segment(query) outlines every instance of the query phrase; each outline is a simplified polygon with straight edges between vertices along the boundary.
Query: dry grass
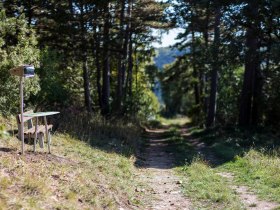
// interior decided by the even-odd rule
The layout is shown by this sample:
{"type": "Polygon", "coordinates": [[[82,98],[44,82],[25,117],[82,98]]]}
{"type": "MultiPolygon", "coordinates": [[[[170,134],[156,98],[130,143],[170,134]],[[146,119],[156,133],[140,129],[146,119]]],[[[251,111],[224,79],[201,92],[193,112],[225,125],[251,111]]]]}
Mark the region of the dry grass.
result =
{"type": "Polygon", "coordinates": [[[109,120],[107,120],[103,117],[99,115],[94,114],[90,115],[85,113],[80,113],[78,114],[62,114],[61,123],[59,127],[59,131],[67,133],[82,140],[95,147],[108,151],[114,151],[119,153],[128,157],[134,154],[136,149],[141,142],[141,131],[140,126],[137,126],[137,121],[133,122],[132,120],[124,119],[116,119],[112,118],[109,120]]]}
{"type": "Polygon", "coordinates": [[[131,208],[135,204],[139,205],[140,201],[136,198],[135,191],[136,186],[141,184],[134,181],[134,175],[136,171],[134,164],[134,156],[126,156],[113,150],[105,150],[91,147],[86,142],[82,142],[78,139],[66,134],[55,134],[52,139],[52,154],[46,154],[47,148],[43,150],[39,148],[36,153],[31,152],[32,146],[26,144],[27,150],[25,155],[19,155],[20,142],[16,138],[0,139],[0,209],[106,209],[117,209],[121,206],[124,208],[131,208]]]}

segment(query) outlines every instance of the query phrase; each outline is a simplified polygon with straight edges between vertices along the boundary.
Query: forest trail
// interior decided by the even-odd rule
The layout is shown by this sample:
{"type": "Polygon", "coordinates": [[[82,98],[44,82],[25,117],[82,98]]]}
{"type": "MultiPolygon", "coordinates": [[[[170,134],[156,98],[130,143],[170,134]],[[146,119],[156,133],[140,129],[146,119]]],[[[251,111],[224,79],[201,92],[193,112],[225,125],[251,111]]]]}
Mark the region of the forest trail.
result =
{"type": "Polygon", "coordinates": [[[159,129],[155,130],[147,130],[147,136],[148,140],[144,154],[144,160],[145,158],[144,167],[141,169],[143,181],[151,188],[150,205],[145,207],[146,209],[163,210],[171,210],[180,209],[184,210],[191,209],[191,204],[189,200],[185,197],[181,191],[181,182],[172,169],[174,166],[174,159],[173,154],[167,152],[168,142],[168,138],[165,137],[165,133],[169,130],[163,129],[159,129]]]}
{"type": "MultiPolygon", "coordinates": [[[[156,129],[152,130],[146,129],[146,146],[144,151],[142,154],[142,159],[144,161],[140,170],[141,181],[145,183],[148,187],[148,189],[135,189],[138,191],[143,193],[148,197],[148,201],[144,205],[144,209],[163,210],[175,210],[180,209],[184,210],[195,209],[196,204],[192,204],[191,199],[183,195],[182,188],[182,182],[180,177],[176,175],[173,169],[176,167],[174,154],[170,152],[170,137],[169,128],[162,129],[156,129]]],[[[228,187],[234,190],[239,199],[243,204],[244,209],[262,209],[271,210],[279,207],[278,203],[259,199],[255,193],[246,186],[242,185],[238,185],[234,182],[235,174],[228,172],[223,172],[218,170],[215,172],[222,177],[227,179],[227,183],[228,187]]],[[[198,139],[192,138],[187,139],[192,145],[197,154],[200,154],[207,163],[214,167],[223,163],[208,146],[198,139]]],[[[180,136],[189,136],[189,131],[185,128],[180,128],[180,136]]],[[[224,206],[216,206],[217,209],[223,209],[224,206]]]]}

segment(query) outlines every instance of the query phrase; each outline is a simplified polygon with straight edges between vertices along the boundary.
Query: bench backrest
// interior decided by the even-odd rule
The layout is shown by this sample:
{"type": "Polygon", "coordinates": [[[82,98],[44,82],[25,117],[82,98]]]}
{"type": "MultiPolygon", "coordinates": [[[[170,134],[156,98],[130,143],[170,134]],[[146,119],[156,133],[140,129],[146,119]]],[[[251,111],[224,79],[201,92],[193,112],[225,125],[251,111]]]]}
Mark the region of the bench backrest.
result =
{"type": "MultiPolygon", "coordinates": [[[[25,117],[24,115],[23,120],[23,122],[27,122],[28,124],[28,128],[32,128],[33,126],[32,117],[25,117]]],[[[18,126],[21,124],[21,114],[18,114],[16,117],[17,122],[18,126]]],[[[29,110],[31,111],[24,112],[24,114],[31,113],[35,112],[33,110],[29,110]]]]}

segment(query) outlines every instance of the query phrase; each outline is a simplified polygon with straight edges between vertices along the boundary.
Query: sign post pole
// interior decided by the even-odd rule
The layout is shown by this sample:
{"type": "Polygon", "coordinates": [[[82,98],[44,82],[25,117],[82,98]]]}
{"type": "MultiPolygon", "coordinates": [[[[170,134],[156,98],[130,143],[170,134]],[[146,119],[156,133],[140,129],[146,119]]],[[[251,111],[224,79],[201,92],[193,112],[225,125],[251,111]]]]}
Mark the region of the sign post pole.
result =
{"type": "Polygon", "coordinates": [[[24,88],[24,78],[30,77],[34,77],[35,73],[34,71],[35,69],[33,65],[23,65],[10,69],[11,76],[12,75],[19,76],[20,78],[20,116],[21,114],[20,121],[20,129],[19,133],[21,142],[22,142],[21,149],[21,154],[24,154],[24,118],[23,114],[24,108],[24,94],[23,96],[24,88]]]}
{"type": "Polygon", "coordinates": [[[20,132],[20,136],[22,143],[21,148],[21,152],[23,156],[24,153],[24,122],[23,118],[24,119],[23,115],[24,103],[23,89],[24,83],[24,77],[20,77],[20,108],[21,118],[21,122],[20,127],[21,125],[20,132]]]}

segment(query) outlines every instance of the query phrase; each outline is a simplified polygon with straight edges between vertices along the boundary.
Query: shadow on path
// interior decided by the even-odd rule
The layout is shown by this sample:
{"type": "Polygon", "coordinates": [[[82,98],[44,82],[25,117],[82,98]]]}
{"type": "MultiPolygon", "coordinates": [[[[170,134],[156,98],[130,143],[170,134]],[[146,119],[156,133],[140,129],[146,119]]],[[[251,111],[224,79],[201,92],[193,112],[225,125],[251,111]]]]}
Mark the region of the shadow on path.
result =
{"type": "Polygon", "coordinates": [[[141,165],[136,163],[136,164],[140,169],[142,176],[142,181],[148,184],[151,190],[149,193],[150,200],[145,209],[171,210],[180,209],[191,209],[191,203],[189,199],[185,197],[181,191],[181,182],[172,169],[176,166],[174,157],[173,153],[169,152],[170,142],[170,138],[172,137],[172,133],[167,129],[160,129],[158,130],[146,130],[145,136],[146,140],[145,148],[141,156],[141,165]]]}

